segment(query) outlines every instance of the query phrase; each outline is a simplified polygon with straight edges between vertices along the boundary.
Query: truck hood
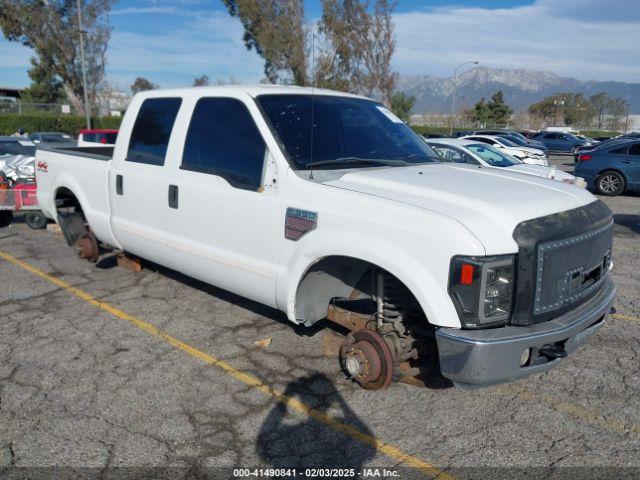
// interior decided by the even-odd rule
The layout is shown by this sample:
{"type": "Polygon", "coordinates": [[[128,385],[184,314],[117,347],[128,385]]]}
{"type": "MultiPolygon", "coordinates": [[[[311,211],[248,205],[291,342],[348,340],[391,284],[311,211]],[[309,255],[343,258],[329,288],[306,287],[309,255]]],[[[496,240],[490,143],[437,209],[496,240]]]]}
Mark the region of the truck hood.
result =
{"type": "Polygon", "coordinates": [[[338,179],[322,182],[326,185],[387,199],[438,213],[461,223],[482,242],[488,255],[517,252],[517,246],[512,236],[516,226],[523,221],[577,208],[595,201],[595,197],[587,191],[564,183],[501,169],[463,165],[438,163],[406,167],[395,167],[354,171],[346,174],[338,179]]]}

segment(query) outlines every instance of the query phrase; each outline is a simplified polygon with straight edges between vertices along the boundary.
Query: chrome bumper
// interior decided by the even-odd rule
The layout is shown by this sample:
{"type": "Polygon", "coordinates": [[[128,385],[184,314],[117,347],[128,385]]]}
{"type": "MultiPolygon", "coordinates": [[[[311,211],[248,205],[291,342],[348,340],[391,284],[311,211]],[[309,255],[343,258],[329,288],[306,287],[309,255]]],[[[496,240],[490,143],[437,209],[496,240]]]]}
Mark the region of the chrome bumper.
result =
{"type": "Polygon", "coordinates": [[[539,352],[542,347],[552,345],[558,350],[570,353],[585,342],[588,338],[601,328],[612,306],[617,290],[611,279],[607,279],[600,290],[589,300],[573,310],[546,322],[528,326],[508,326],[499,328],[482,330],[464,330],[449,328],[441,328],[435,333],[439,354],[442,375],[460,386],[480,386],[511,381],[535,373],[551,369],[559,363],[562,358],[549,358],[539,352]],[[524,367],[520,365],[522,355],[525,349],[530,349],[530,359],[524,367]]]}

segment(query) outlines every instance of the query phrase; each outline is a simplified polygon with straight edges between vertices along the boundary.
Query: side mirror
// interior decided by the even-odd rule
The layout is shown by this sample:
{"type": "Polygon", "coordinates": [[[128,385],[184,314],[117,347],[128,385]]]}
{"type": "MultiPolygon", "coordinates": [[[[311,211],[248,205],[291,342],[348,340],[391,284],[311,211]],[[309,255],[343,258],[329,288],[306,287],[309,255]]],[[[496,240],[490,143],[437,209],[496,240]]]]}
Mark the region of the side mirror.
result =
{"type": "Polygon", "coordinates": [[[39,144],[42,142],[39,140],[33,140],[32,142],[35,144],[39,144]]]}

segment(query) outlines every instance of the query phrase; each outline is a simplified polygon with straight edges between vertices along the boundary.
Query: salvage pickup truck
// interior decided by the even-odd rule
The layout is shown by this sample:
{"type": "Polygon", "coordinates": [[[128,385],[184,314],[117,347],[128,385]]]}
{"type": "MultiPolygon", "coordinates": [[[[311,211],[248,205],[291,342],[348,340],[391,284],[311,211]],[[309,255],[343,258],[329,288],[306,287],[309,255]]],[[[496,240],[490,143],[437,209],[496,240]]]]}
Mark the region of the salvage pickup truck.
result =
{"type": "Polygon", "coordinates": [[[385,388],[393,381],[423,379],[435,369],[459,386],[478,386],[508,381],[550,369],[602,327],[617,292],[609,276],[612,248],[612,211],[584,189],[528,175],[471,165],[440,163],[432,149],[386,107],[367,98],[325,90],[274,86],[224,86],[218,87],[144,92],[135,96],[124,117],[115,147],[37,150],[38,200],[45,215],[59,223],[67,240],[85,259],[98,260],[100,244],[153,262],[285,312],[291,322],[308,326],[327,320],[345,335],[339,349],[339,363],[348,376],[367,389],[385,388]]]}

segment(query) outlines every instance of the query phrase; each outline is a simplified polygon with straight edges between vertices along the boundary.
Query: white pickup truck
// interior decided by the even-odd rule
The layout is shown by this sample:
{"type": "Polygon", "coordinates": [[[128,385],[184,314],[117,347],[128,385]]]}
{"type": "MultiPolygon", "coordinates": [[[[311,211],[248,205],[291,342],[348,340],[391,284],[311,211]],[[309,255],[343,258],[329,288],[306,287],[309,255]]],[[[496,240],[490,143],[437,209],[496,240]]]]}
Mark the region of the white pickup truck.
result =
{"type": "Polygon", "coordinates": [[[99,243],[154,262],[285,312],[291,322],[309,326],[328,318],[346,333],[338,356],[345,373],[367,389],[382,388],[397,380],[413,380],[438,366],[441,374],[460,386],[476,386],[504,382],[552,368],[602,326],[617,292],[610,278],[612,239],[612,212],[587,191],[549,180],[480,166],[440,163],[431,148],[385,107],[366,98],[325,90],[272,86],[235,86],[145,92],[135,96],[124,118],[114,150],[85,148],[37,151],[38,200],[46,216],[59,221],[69,245],[76,244],[82,256],[96,261],[99,243]]]}

